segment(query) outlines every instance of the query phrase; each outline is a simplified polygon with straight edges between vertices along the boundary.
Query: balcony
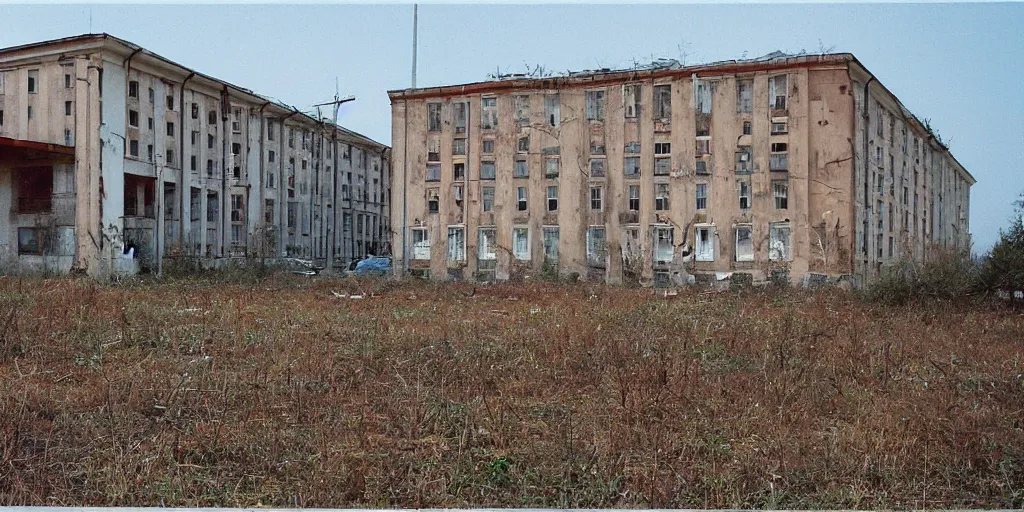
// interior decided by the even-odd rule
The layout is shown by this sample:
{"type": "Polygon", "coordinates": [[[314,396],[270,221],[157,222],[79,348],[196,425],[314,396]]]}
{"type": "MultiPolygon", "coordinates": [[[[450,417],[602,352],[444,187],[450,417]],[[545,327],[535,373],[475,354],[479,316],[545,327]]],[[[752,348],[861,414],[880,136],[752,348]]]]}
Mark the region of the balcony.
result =
{"type": "Polygon", "coordinates": [[[788,171],[788,153],[778,153],[776,154],[770,154],[770,171],[779,171],[784,172],[788,171]]]}

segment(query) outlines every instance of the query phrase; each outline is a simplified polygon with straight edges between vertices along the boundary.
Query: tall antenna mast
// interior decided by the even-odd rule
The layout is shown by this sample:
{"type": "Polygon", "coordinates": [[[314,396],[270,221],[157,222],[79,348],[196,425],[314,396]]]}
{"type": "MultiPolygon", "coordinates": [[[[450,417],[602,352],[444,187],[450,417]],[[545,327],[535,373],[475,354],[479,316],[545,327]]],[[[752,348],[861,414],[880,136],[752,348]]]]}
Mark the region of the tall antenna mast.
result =
{"type": "Polygon", "coordinates": [[[418,4],[414,4],[414,13],[413,36],[412,72],[411,81],[411,87],[416,88],[417,59],[417,45],[418,23],[418,4]]]}

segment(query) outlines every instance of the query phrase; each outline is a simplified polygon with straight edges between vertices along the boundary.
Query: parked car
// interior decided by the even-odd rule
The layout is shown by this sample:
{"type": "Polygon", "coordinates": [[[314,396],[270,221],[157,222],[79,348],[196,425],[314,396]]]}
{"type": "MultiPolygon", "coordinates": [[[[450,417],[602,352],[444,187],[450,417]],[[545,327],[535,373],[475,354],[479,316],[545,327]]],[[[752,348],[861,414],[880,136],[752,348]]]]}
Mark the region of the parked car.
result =
{"type": "Polygon", "coordinates": [[[356,262],[354,269],[349,272],[349,275],[360,276],[375,276],[386,275],[391,272],[391,257],[386,257],[369,256],[356,262]]]}

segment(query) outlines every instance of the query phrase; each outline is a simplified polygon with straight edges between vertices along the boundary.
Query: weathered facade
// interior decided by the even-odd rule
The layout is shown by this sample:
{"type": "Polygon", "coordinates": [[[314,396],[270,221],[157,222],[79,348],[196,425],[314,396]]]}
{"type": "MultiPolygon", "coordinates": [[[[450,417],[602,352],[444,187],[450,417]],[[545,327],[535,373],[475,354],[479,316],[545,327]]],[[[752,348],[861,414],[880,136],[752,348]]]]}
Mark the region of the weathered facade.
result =
{"type": "Polygon", "coordinates": [[[796,282],[815,274],[847,275],[862,283],[878,275],[882,265],[905,256],[921,258],[934,246],[968,245],[969,190],[975,179],[951,156],[947,148],[850,54],[790,56],[775,54],[760,59],[684,67],[673,61],[625,71],[604,70],[541,78],[513,77],[474,84],[391,91],[395,180],[393,210],[396,272],[428,273],[431,278],[506,279],[522,272],[558,271],[617,283],[629,278],[647,282],[671,282],[680,272],[700,274],[747,273],[755,280],[781,278],[796,282]]]}
{"type": "Polygon", "coordinates": [[[234,259],[298,257],[339,269],[364,255],[390,253],[390,148],[364,136],[165,59],[138,46],[103,33],[0,49],[0,209],[9,213],[0,223],[0,255],[6,263],[64,272],[74,269],[98,275],[158,268],[170,259],[187,258],[209,266],[234,259]]]}

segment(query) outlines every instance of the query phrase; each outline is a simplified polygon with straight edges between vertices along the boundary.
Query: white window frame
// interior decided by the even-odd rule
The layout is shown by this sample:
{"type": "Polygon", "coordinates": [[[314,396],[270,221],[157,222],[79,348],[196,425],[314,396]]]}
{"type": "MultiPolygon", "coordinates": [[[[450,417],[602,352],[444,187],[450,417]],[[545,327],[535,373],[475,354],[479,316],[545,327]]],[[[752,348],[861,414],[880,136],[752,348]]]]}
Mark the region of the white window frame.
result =
{"type": "Polygon", "coordinates": [[[513,254],[516,259],[522,261],[530,261],[531,249],[530,230],[529,226],[519,225],[513,227],[513,254]],[[520,252],[518,242],[520,236],[524,237],[526,243],[525,252],[520,252]]]}
{"type": "Polygon", "coordinates": [[[478,229],[478,259],[482,261],[492,261],[497,259],[497,229],[494,227],[482,227],[478,229]],[[487,243],[489,234],[490,244],[487,243]]]}
{"type": "Polygon", "coordinates": [[[653,258],[654,264],[670,264],[674,257],[675,246],[674,241],[674,230],[672,225],[668,224],[652,224],[652,242],[653,258]]]}
{"type": "Polygon", "coordinates": [[[754,261],[753,236],[753,228],[752,224],[738,224],[735,226],[734,241],[734,245],[735,261],[742,262],[754,261]],[[746,254],[740,254],[740,234],[743,229],[748,233],[746,239],[749,250],[746,254]]]}
{"type": "Polygon", "coordinates": [[[792,236],[791,227],[789,222],[771,222],[769,225],[769,261],[792,261],[792,236]],[[783,241],[777,236],[784,232],[787,240],[783,241]],[[782,243],[781,248],[777,243],[782,243]],[[782,253],[778,253],[781,249],[782,253]]]}
{"type": "Polygon", "coordinates": [[[746,210],[752,208],[751,188],[751,184],[749,181],[741,180],[738,181],[739,189],[739,206],[741,210],[746,210]],[[744,201],[745,199],[746,206],[744,206],[744,201]]]}
{"type": "Polygon", "coordinates": [[[447,256],[449,261],[460,262],[466,261],[466,250],[465,225],[448,225],[448,251],[447,256]],[[461,244],[453,245],[453,241],[459,238],[459,236],[453,236],[454,233],[461,233],[461,244]]]}
{"type": "Polygon", "coordinates": [[[528,190],[526,186],[517,187],[517,199],[516,197],[517,211],[521,212],[528,211],[529,207],[528,196],[528,190]]]}
{"type": "Polygon", "coordinates": [[[695,187],[695,204],[696,210],[701,211],[707,209],[708,196],[708,188],[709,188],[707,183],[697,183],[695,187]],[[701,206],[701,200],[705,201],[704,202],[703,206],[701,206]],[[703,189],[703,195],[701,193],[703,189]]]}
{"type": "Polygon", "coordinates": [[[715,261],[715,224],[697,224],[694,229],[694,256],[696,261],[705,262],[711,262],[715,261]],[[701,235],[702,230],[707,232],[707,240],[703,242],[701,235]]]}
{"type": "Polygon", "coordinates": [[[431,245],[428,228],[424,227],[411,227],[412,253],[412,260],[431,260],[431,245]],[[420,240],[416,240],[418,236],[420,240]]]}
{"type": "Polygon", "coordinates": [[[547,212],[554,212],[558,211],[558,187],[554,185],[547,187],[546,196],[546,202],[545,206],[547,212]],[[551,202],[553,199],[555,202],[555,207],[553,210],[551,207],[551,202]],[[552,196],[552,191],[554,191],[554,196],[552,196]]]}
{"type": "Polygon", "coordinates": [[[603,187],[600,185],[596,185],[592,184],[590,187],[590,211],[603,211],[603,187]],[[594,207],[595,200],[597,204],[597,208],[594,207]],[[596,198],[595,197],[595,190],[597,194],[596,198]]]}

